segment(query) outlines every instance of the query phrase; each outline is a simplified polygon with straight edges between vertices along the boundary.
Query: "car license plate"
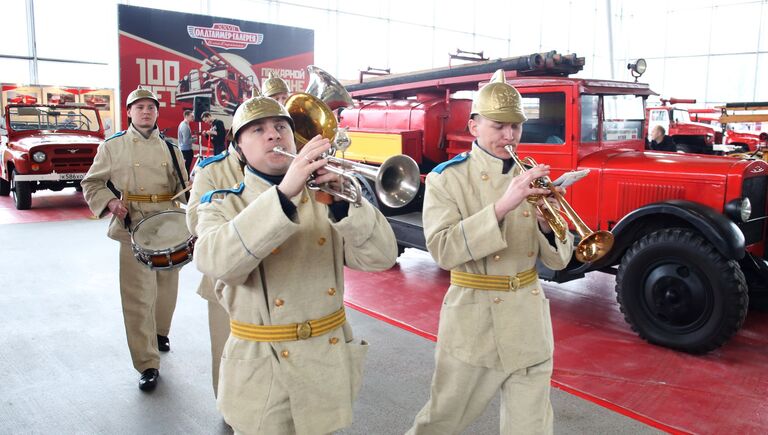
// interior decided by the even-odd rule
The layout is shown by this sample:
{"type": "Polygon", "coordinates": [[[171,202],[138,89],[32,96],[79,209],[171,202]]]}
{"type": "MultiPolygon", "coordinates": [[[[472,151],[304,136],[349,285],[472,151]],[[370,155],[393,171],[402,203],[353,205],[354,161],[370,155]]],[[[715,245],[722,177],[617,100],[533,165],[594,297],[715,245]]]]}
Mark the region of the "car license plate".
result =
{"type": "Polygon", "coordinates": [[[65,173],[63,174],[59,174],[60,180],[81,180],[85,177],[85,173],[65,173]]]}

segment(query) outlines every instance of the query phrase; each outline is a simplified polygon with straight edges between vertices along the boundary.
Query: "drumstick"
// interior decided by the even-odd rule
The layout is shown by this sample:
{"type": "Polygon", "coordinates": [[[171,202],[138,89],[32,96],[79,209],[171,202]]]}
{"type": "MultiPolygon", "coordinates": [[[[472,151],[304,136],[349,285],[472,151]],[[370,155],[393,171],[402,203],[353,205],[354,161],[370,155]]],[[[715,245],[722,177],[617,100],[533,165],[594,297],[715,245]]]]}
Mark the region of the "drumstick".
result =
{"type": "Polygon", "coordinates": [[[193,186],[190,184],[189,186],[179,192],[171,198],[171,202],[172,201],[176,199],[185,193],[192,189],[193,186]]]}

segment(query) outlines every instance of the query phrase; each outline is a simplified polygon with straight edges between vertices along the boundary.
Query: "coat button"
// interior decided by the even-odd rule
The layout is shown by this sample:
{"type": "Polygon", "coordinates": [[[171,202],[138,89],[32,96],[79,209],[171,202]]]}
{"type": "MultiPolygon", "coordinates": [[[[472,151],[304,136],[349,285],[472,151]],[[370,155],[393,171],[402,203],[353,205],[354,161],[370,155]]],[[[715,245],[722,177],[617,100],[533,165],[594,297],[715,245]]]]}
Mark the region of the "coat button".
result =
{"type": "Polygon", "coordinates": [[[334,288],[329,288],[327,291],[328,295],[333,296],[336,294],[336,289],[334,288]]]}
{"type": "Polygon", "coordinates": [[[141,191],[142,191],[146,190],[142,187],[139,187],[140,192],[141,191]]]}
{"type": "Polygon", "coordinates": [[[325,244],[326,240],[324,237],[320,237],[317,242],[319,244],[317,245],[323,246],[325,244]]]}
{"type": "Polygon", "coordinates": [[[530,216],[530,212],[526,210],[524,211],[522,212],[524,213],[522,213],[524,217],[528,217],[530,216]]]}
{"type": "Polygon", "coordinates": [[[289,352],[288,350],[284,350],[281,352],[281,356],[285,358],[288,358],[290,353],[289,352]]]}
{"type": "Polygon", "coordinates": [[[139,167],[141,165],[138,163],[134,163],[135,168],[136,167],[139,167]]]}
{"type": "Polygon", "coordinates": [[[277,247],[275,248],[271,251],[272,256],[273,255],[279,254],[281,250],[280,247],[277,247]]]}
{"type": "Polygon", "coordinates": [[[540,292],[538,288],[534,288],[531,292],[531,294],[536,295],[538,295],[540,292]]]}
{"type": "Polygon", "coordinates": [[[484,172],[481,174],[481,178],[483,181],[487,181],[489,178],[489,176],[485,173],[484,172]]]}
{"type": "Polygon", "coordinates": [[[274,304],[275,302],[275,306],[280,307],[284,305],[284,300],[280,298],[276,298],[274,304]]]}
{"type": "Polygon", "coordinates": [[[333,345],[337,344],[339,340],[338,339],[337,337],[332,337],[329,339],[329,343],[332,345],[333,345]]]}
{"type": "Polygon", "coordinates": [[[499,261],[501,258],[501,256],[499,255],[494,255],[493,258],[494,261],[499,261]]]}
{"type": "Polygon", "coordinates": [[[302,196],[301,201],[301,203],[306,203],[308,201],[308,197],[306,196],[302,196]]]}
{"type": "Polygon", "coordinates": [[[529,251],[527,255],[529,256],[527,257],[532,257],[534,256],[534,252],[533,251],[529,251]]]}
{"type": "Polygon", "coordinates": [[[138,142],[138,139],[137,138],[133,138],[132,140],[134,143],[138,142]]]}
{"type": "Polygon", "coordinates": [[[167,162],[162,162],[161,165],[162,166],[164,167],[167,166],[167,162]]]}
{"type": "Polygon", "coordinates": [[[496,296],[493,300],[493,302],[497,304],[501,302],[502,300],[501,298],[497,297],[496,296]]]}

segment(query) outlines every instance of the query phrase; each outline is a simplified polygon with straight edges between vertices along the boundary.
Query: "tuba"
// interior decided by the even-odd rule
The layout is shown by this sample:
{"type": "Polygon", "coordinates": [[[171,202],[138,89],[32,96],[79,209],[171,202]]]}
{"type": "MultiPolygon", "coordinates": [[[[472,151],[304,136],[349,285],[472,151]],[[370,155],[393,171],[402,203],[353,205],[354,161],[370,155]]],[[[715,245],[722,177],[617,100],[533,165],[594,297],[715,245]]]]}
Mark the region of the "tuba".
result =
{"type": "MultiPolygon", "coordinates": [[[[578,261],[584,263],[597,261],[609,252],[615,240],[611,232],[605,231],[592,231],[583,221],[557,190],[548,177],[544,177],[533,181],[534,187],[548,189],[559,204],[563,214],[567,216],[574,226],[581,239],[575,250],[575,256],[578,261]]],[[[568,226],[560,211],[556,209],[545,199],[545,195],[533,195],[527,198],[528,202],[535,204],[559,240],[564,241],[568,230],[568,226]],[[541,200],[543,205],[536,204],[541,200]]],[[[525,165],[536,166],[536,161],[529,156],[522,162],[509,144],[505,147],[516,165],[523,173],[527,170],[525,165]]]]}
{"type": "MultiPolygon", "coordinates": [[[[337,120],[333,110],[353,105],[351,97],[344,87],[333,77],[319,67],[309,65],[310,81],[305,92],[291,95],[286,102],[285,106],[294,123],[297,149],[301,149],[311,138],[319,134],[331,141],[333,152],[325,156],[328,161],[325,169],[340,176],[342,180],[341,187],[337,189],[327,185],[316,185],[311,179],[307,182],[311,189],[320,190],[359,206],[364,197],[362,188],[358,179],[358,175],[374,181],[378,199],[388,207],[397,208],[405,206],[415,198],[420,186],[420,172],[415,160],[405,155],[393,156],[384,161],[380,167],[368,165],[332,156],[336,149],[346,149],[350,143],[343,130],[339,129],[337,120]]],[[[274,151],[292,158],[297,156],[279,147],[275,147],[274,151]]]]}

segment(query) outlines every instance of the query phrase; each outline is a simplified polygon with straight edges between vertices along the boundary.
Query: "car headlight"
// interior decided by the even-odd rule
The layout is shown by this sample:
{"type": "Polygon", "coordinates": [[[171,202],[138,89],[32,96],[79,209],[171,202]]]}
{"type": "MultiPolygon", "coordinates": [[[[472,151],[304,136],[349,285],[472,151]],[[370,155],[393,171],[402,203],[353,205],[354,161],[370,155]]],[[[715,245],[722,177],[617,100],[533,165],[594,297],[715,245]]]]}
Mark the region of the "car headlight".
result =
{"type": "Polygon", "coordinates": [[[45,161],[47,157],[45,153],[41,151],[38,151],[34,153],[33,152],[32,157],[33,161],[38,162],[36,163],[41,163],[45,161]]]}
{"type": "Polygon", "coordinates": [[[729,217],[735,221],[747,222],[751,215],[752,210],[751,203],[749,199],[745,197],[732,200],[726,204],[725,210],[729,217]]]}

